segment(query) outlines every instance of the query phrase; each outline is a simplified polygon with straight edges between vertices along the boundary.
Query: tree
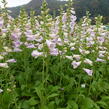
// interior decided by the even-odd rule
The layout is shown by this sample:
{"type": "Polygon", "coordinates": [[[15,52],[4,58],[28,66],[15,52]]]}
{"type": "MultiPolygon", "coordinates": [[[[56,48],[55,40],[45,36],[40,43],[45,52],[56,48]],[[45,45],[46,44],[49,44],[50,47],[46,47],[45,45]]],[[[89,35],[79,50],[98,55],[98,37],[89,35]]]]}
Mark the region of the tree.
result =
{"type": "Polygon", "coordinates": [[[86,11],[89,11],[91,13],[91,17],[94,17],[98,15],[101,15],[105,17],[109,17],[109,0],[74,0],[74,6],[76,13],[79,18],[83,17],[86,13],[86,11]]]}

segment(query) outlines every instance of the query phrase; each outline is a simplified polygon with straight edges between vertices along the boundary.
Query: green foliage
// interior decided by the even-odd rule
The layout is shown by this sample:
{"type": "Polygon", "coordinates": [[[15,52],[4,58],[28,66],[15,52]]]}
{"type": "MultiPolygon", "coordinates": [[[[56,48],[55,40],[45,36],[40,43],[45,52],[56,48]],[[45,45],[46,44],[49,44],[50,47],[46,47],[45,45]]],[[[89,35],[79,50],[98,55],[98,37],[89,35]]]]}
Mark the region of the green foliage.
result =
{"type": "Polygon", "coordinates": [[[24,9],[22,9],[18,18],[14,19],[8,16],[8,25],[5,25],[4,14],[5,12],[7,15],[7,11],[1,13],[0,38],[0,45],[1,49],[0,54],[0,109],[109,109],[109,47],[109,32],[103,28],[102,20],[102,16],[95,17],[95,21],[96,25],[91,25],[91,21],[89,12],[87,12],[87,16],[83,17],[79,23],[76,23],[76,17],[72,8],[72,4],[71,0],[67,5],[67,11],[65,12],[61,6],[59,17],[54,18],[49,14],[49,10],[47,7],[47,2],[44,0],[41,9],[41,15],[36,17],[34,11],[32,11],[29,17],[24,9]],[[25,44],[32,44],[36,47],[30,48],[25,44]],[[8,59],[15,59],[18,61],[13,63],[13,60],[9,61],[8,59]],[[18,50],[20,49],[20,51],[15,51],[14,52],[16,45],[18,50]],[[32,56],[34,50],[36,54],[32,56]],[[57,53],[55,50],[58,50],[58,55],[57,53]],[[6,28],[6,32],[2,32],[5,30],[6,28]],[[31,39],[35,37],[35,40],[31,39]]]}

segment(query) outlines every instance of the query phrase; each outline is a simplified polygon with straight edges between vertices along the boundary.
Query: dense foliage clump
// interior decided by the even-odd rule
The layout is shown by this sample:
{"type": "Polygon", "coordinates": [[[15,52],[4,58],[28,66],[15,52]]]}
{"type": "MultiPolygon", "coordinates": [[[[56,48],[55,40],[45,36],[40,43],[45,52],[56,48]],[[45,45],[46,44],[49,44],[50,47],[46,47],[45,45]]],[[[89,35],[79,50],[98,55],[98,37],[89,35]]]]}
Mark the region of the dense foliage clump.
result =
{"type": "Polygon", "coordinates": [[[1,12],[0,17],[0,109],[109,109],[109,46],[109,31],[102,25],[102,16],[95,17],[96,25],[91,25],[91,20],[89,17],[89,13],[84,17],[77,23],[74,9],[72,7],[72,2],[70,1],[66,6],[67,8],[65,13],[61,7],[60,11],[60,15],[54,18],[49,14],[49,9],[47,8],[47,4],[45,0],[44,1],[41,8],[41,15],[35,17],[35,12],[32,10],[29,17],[23,8],[20,12],[20,14],[17,18],[13,18],[8,14],[9,12],[5,9],[6,5],[4,0],[4,7],[1,12]]]}

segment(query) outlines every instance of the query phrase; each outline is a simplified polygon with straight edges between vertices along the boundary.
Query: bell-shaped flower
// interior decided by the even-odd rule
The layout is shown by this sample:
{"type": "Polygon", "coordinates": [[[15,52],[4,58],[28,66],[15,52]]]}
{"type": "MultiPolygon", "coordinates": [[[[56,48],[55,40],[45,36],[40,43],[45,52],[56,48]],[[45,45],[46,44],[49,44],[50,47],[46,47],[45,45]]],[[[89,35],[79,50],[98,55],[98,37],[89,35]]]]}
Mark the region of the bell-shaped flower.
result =
{"type": "Polygon", "coordinates": [[[99,62],[105,62],[105,60],[103,59],[97,58],[96,61],[99,62]]]}
{"type": "Polygon", "coordinates": [[[0,63],[0,67],[5,68],[9,68],[8,64],[6,63],[0,63]]]}
{"type": "Polygon", "coordinates": [[[88,64],[92,66],[93,62],[89,59],[85,59],[84,62],[84,63],[88,64]]]}
{"type": "Polygon", "coordinates": [[[49,49],[54,49],[56,46],[57,45],[50,40],[46,40],[46,43],[49,49]]]}
{"type": "Polygon", "coordinates": [[[57,56],[59,54],[59,50],[57,48],[53,48],[55,49],[50,50],[50,54],[54,56],[57,56]]]}
{"type": "Polygon", "coordinates": [[[32,56],[36,58],[43,55],[43,52],[40,52],[36,50],[32,50],[34,51],[31,53],[32,56]]]}
{"type": "Polygon", "coordinates": [[[5,62],[9,63],[16,63],[16,60],[14,59],[10,59],[5,62]]]}
{"type": "Polygon", "coordinates": [[[93,70],[88,69],[84,68],[82,69],[90,76],[94,75],[93,74],[93,70]]]}
{"type": "Polygon", "coordinates": [[[72,60],[73,60],[73,57],[71,56],[65,56],[67,59],[72,60]]]}
{"type": "Polygon", "coordinates": [[[73,55],[73,58],[77,60],[78,61],[79,61],[81,57],[79,56],[81,55],[75,55],[77,54],[73,55]]]}
{"type": "Polygon", "coordinates": [[[71,63],[74,69],[78,68],[80,66],[81,62],[81,61],[78,62],[74,61],[71,63]]]}

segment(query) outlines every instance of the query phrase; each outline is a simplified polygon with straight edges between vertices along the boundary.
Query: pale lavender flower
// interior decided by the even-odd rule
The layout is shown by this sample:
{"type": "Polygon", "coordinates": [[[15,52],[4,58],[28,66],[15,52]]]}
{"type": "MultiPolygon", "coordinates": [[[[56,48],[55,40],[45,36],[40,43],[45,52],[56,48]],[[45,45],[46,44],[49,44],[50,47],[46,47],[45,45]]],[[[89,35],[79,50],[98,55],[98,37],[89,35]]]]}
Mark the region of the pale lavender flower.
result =
{"type": "Polygon", "coordinates": [[[1,55],[4,56],[8,55],[8,52],[1,52],[1,55]]]}
{"type": "Polygon", "coordinates": [[[93,38],[95,36],[95,32],[91,32],[90,34],[93,38]]]}
{"type": "Polygon", "coordinates": [[[5,62],[9,63],[16,63],[16,60],[14,59],[10,59],[5,62]]]}
{"type": "Polygon", "coordinates": [[[67,15],[68,14],[64,13],[62,18],[62,22],[65,23],[67,20],[67,15]]]}
{"type": "Polygon", "coordinates": [[[99,54],[99,57],[102,58],[105,56],[103,54],[99,54]]]}
{"type": "Polygon", "coordinates": [[[94,75],[93,74],[93,70],[88,69],[84,68],[82,69],[90,76],[94,75]]]}
{"type": "Polygon", "coordinates": [[[70,50],[73,51],[77,48],[74,47],[71,47],[70,50]]]}
{"type": "Polygon", "coordinates": [[[34,51],[31,53],[32,56],[36,58],[43,55],[43,52],[40,52],[36,50],[32,50],[34,51]]]}
{"type": "Polygon", "coordinates": [[[13,52],[21,52],[23,50],[19,48],[15,48],[14,47],[13,52]]]}
{"type": "Polygon", "coordinates": [[[34,44],[25,42],[26,47],[29,48],[35,48],[35,45],[34,44]]]}
{"type": "Polygon", "coordinates": [[[11,36],[12,40],[19,40],[21,36],[17,33],[12,33],[11,36]]]}
{"type": "Polygon", "coordinates": [[[94,63],[89,59],[85,59],[84,62],[85,63],[91,65],[94,63]]]}
{"type": "Polygon", "coordinates": [[[79,49],[80,53],[83,54],[89,54],[90,52],[91,51],[81,49],[80,47],[79,49]]]}
{"type": "Polygon", "coordinates": [[[87,37],[86,39],[88,42],[93,41],[93,38],[91,37],[87,37]]]}
{"type": "Polygon", "coordinates": [[[73,15],[71,15],[71,21],[74,22],[76,21],[77,17],[73,15]]]}
{"type": "Polygon", "coordinates": [[[94,45],[95,42],[93,41],[89,41],[87,44],[88,47],[92,47],[90,46],[94,45]]]}
{"type": "Polygon", "coordinates": [[[56,56],[60,53],[59,52],[57,48],[53,48],[55,49],[51,49],[50,52],[51,55],[56,56]]]}
{"type": "Polygon", "coordinates": [[[101,33],[100,35],[103,37],[104,36],[106,36],[106,33],[101,33]]]}
{"type": "Polygon", "coordinates": [[[77,60],[78,61],[79,61],[81,57],[79,56],[81,55],[75,55],[77,54],[73,55],[73,58],[77,60]]]}
{"type": "Polygon", "coordinates": [[[17,41],[13,41],[13,44],[15,48],[19,48],[23,43],[18,40],[17,41]]]}
{"type": "Polygon", "coordinates": [[[61,46],[63,45],[61,38],[58,38],[56,43],[61,46]]]}
{"type": "Polygon", "coordinates": [[[28,41],[34,41],[36,39],[35,35],[28,35],[26,36],[28,41]]]}
{"type": "Polygon", "coordinates": [[[38,49],[41,50],[43,49],[43,44],[38,44],[38,49]]]}
{"type": "Polygon", "coordinates": [[[2,29],[2,32],[5,33],[7,32],[7,29],[2,29]]]}
{"type": "Polygon", "coordinates": [[[27,30],[28,32],[28,29],[32,28],[31,27],[31,25],[30,24],[26,24],[25,27],[27,30]]]}
{"type": "Polygon", "coordinates": [[[3,19],[0,19],[0,28],[2,28],[4,23],[3,19]]]}
{"type": "Polygon", "coordinates": [[[104,37],[99,37],[97,38],[100,44],[101,44],[105,41],[104,37]]]}
{"type": "Polygon", "coordinates": [[[107,52],[105,51],[99,51],[99,54],[105,54],[107,52]]]}
{"type": "Polygon", "coordinates": [[[70,64],[72,64],[74,69],[75,69],[80,66],[81,62],[81,61],[78,62],[74,61],[70,64]]]}
{"type": "Polygon", "coordinates": [[[41,43],[43,41],[43,37],[39,36],[41,37],[35,39],[35,41],[41,43]]]}
{"type": "Polygon", "coordinates": [[[98,62],[105,62],[105,60],[98,58],[95,60],[98,62]]]}
{"type": "Polygon", "coordinates": [[[50,40],[46,40],[46,43],[49,49],[54,49],[56,46],[57,45],[50,40]]]}
{"type": "Polygon", "coordinates": [[[25,33],[25,35],[32,35],[32,30],[27,30],[25,33]]]}
{"type": "Polygon", "coordinates": [[[56,38],[57,36],[57,35],[53,33],[49,35],[51,38],[56,38]]]}

